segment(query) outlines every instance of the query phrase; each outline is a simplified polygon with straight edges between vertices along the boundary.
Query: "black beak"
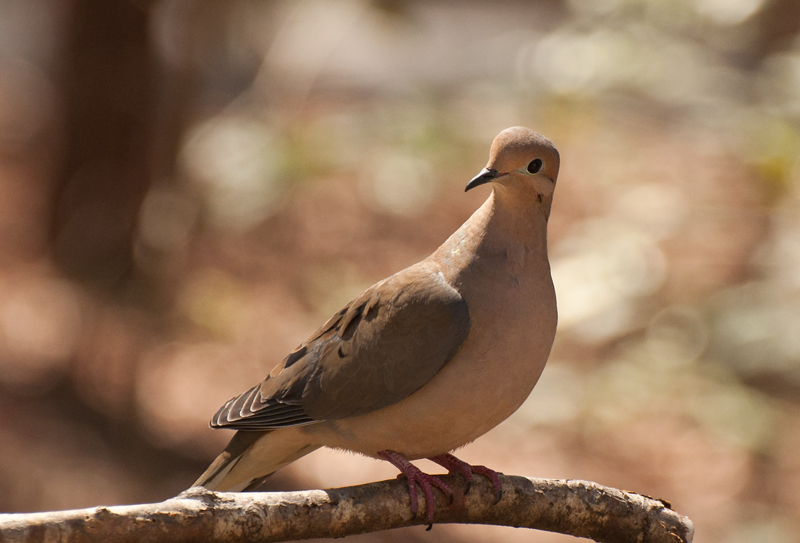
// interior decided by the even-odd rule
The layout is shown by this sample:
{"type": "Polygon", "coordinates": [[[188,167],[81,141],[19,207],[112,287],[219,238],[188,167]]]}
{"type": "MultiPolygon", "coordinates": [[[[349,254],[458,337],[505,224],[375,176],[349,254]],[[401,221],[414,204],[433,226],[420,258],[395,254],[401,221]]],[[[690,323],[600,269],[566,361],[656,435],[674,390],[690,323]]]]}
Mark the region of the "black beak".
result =
{"type": "Polygon", "coordinates": [[[495,179],[498,175],[498,170],[485,168],[466,185],[465,192],[470,190],[476,187],[491,181],[495,179]]]}

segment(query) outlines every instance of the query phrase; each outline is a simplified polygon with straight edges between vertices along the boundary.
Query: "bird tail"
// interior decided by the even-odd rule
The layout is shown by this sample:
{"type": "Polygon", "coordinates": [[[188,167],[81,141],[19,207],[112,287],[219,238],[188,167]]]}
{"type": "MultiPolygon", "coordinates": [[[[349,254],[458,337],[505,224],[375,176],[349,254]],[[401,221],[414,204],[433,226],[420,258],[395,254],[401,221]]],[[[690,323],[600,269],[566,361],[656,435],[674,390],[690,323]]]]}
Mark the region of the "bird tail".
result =
{"type": "Polygon", "coordinates": [[[293,427],[266,431],[237,431],[225,449],[191,486],[201,486],[210,490],[235,492],[256,490],[273,473],[282,467],[314,451],[321,446],[309,442],[308,437],[293,427]]]}

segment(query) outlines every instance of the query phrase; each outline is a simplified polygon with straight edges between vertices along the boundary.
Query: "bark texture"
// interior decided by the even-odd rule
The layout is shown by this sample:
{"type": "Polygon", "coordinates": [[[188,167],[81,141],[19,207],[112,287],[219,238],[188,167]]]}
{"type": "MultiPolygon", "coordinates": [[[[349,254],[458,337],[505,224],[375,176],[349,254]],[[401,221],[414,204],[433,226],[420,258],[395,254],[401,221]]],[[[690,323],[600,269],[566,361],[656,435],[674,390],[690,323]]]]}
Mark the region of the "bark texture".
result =
{"type": "MultiPolygon", "coordinates": [[[[268,493],[217,493],[196,487],[161,503],[39,513],[0,515],[0,543],[19,543],[57,541],[61,543],[117,542],[206,542],[211,543],[270,542],[344,536],[402,527],[425,524],[424,515],[410,512],[406,480],[392,480],[339,489],[268,493]]],[[[464,523],[500,525],[540,529],[611,543],[689,543],[693,537],[693,525],[689,519],[673,511],[668,502],[579,480],[557,480],[502,476],[503,499],[494,506],[491,484],[483,477],[478,477],[466,497],[449,506],[437,491],[435,523],[464,523]]],[[[442,478],[459,493],[464,491],[464,483],[460,476],[450,475],[442,478]]],[[[424,512],[424,496],[419,510],[424,512]]]]}

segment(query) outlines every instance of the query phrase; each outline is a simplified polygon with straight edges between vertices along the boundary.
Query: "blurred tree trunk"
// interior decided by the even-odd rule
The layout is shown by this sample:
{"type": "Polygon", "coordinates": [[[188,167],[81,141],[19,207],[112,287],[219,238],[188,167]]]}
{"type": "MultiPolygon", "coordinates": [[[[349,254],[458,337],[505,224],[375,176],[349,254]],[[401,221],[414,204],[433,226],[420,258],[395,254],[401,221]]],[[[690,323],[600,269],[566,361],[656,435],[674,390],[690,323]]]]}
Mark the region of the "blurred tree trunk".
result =
{"type": "Polygon", "coordinates": [[[759,33],[753,47],[749,52],[749,58],[746,58],[747,65],[751,68],[756,68],[769,55],[789,48],[800,30],[800,6],[796,0],[773,0],[766,3],[758,18],[759,33]]]}
{"type": "MultiPolygon", "coordinates": [[[[66,276],[85,285],[113,309],[104,317],[103,310],[95,316],[121,326],[119,306],[132,305],[150,309],[153,298],[151,285],[134,272],[134,246],[140,206],[154,179],[168,174],[174,163],[179,131],[180,96],[164,102],[162,74],[149,35],[151,4],[148,0],[73,0],[61,58],[61,94],[65,119],[64,155],[61,157],[61,171],[55,179],[50,219],[50,241],[55,263],[66,276]]],[[[84,346],[78,360],[73,361],[70,378],[33,401],[40,407],[43,404],[79,425],[85,425],[99,432],[115,461],[142,483],[144,495],[162,494],[164,489],[188,483],[193,473],[205,468],[205,461],[193,461],[147,440],[135,413],[134,385],[135,366],[139,358],[135,351],[123,359],[98,363],[86,360],[104,361],[101,346],[107,343],[102,331],[107,329],[85,323],[84,346]],[[124,383],[115,392],[115,409],[86,401],[88,385],[75,383],[92,374],[96,382],[90,382],[88,388],[104,382],[106,367],[125,374],[124,383]],[[189,471],[186,483],[168,480],[171,474],[189,471]]],[[[159,313],[151,310],[141,327],[155,326],[159,313]]],[[[142,348],[134,329],[125,330],[130,335],[131,349],[142,348]]]]}
{"type": "Polygon", "coordinates": [[[132,242],[138,209],[150,183],[148,138],[155,94],[154,73],[147,34],[148,8],[146,2],[135,3],[125,0],[75,0],[63,60],[63,90],[67,140],[63,168],[55,190],[51,232],[55,261],[70,277],[104,290],[123,287],[132,269],[132,242]]]}

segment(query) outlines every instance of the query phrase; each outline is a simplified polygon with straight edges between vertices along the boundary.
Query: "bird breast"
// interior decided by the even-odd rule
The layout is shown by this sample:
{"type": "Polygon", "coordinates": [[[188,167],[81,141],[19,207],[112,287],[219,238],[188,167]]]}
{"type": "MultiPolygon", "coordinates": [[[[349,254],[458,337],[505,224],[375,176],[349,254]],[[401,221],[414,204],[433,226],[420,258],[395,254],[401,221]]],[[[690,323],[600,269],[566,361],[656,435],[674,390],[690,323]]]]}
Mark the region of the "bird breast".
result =
{"type": "Polygon", "coordinates": [[[377,458],[377,452],[386,449],[396,450],[410,459],[425,458],[451,451],[479,437],[507,418],[526,400],[541,374],[550,351],[556,328],[555,294],[548,270],[534,270],[523,264],[523,273],[513,276],[495,262],[491,267],[498,272],[490,278],[467,282],[474,287],[462,293],[470,309],[471,328],[468,336],[455,355],[426,385],[398,403],[362,416],[309,426],[307,431],[316,435],[322,445],[356,451],[377,458]]]}

